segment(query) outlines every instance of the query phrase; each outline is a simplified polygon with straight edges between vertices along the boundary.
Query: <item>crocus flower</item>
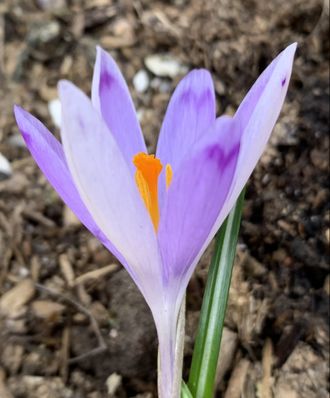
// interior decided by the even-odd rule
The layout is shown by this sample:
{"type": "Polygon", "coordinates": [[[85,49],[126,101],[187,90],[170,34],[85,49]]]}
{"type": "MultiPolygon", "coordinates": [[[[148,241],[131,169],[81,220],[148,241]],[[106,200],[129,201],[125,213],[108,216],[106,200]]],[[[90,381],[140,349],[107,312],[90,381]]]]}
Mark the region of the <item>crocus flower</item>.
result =
{"type": "Polygon", "coordinates": [[[102,49],[98,47],[93,79],[91,100],[72,83],[63,80],[59,84],[59,93],[62,106],[61,144],[39,120],[18,106],[14,109],[16,120],[27,146],[38,165],[63,200],[83,223],[119,260],[127,270],[144,296],[152,312],[158,333],[161,371],[160,394],[163,398],[172,397],[174,351],[178,314],[188,282],[200,257],[233,206],[262,153],[281,110],[289,83],[296,44],[292,44],[279,54],[261,75],[243,100],[234,117],[216,117],[216,105],[213,83],[208,71],[201,69],[192,71],[180,82],[170,101],[160,133],[155,156],[148,153],[127,86],[114,60],[102,49]]]}

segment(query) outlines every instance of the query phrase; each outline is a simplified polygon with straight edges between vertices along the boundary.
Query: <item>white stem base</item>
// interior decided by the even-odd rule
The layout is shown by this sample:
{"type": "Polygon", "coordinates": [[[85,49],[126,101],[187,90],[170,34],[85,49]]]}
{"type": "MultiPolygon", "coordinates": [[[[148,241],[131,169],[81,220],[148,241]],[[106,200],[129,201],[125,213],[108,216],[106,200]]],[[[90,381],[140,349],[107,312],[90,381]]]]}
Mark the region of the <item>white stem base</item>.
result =
{"type": "Polygon", "coordinates": [[[160,351],[158,351],[158,390],[159,398],[180,398],[181,391],[182,375],[183,358],[184,350],[185,328],[185,317],[186,297],[184,296],[180,309],[177,323],[176,327],[175,346],[175,356],[173,370],[173,381],[172,386],[168,385],[169,391],[165,393],[163,391],[163,385],[161,365],[160,356],[160,351]]]}

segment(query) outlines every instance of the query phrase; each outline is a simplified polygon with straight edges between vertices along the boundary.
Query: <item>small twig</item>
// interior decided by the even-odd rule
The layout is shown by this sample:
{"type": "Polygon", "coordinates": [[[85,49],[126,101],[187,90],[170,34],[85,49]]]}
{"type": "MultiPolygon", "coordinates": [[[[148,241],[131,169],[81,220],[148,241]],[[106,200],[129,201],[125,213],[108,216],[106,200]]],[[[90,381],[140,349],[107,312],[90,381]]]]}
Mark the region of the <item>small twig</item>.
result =
{"type": "Polygon", "coordinates": [[[1,288],[6,278],[6,275],[8,271],[10,261],[13,254],[13,250],[10,244],[9,247],[6,248],[4,253],[0,257],[1,270],[0,275],[0,288],[1,288]]]}
{"type": "Polygon", "coordinates": [[[69,327],[65,327],[63,331],[62,338],[61,358],[61,362],[60,373],[63,381],[66,383],[68,378],[68,366],[69,356],[70,336],[70,331],[69,327]]]}
{"type": "Polygon", "coordinates": [[[105,346],[100,346],[76,357],[72,358],[68,361],[69,365],[71,365],[86,359],[92,357],[92,356],[96,356],[102,353],[106,350],[107,347],[105,346]]]}
{"type": "Polygon", "coordinates": [[[82,313],[88,317],[90,321],[90,324],[97,339],[98,343],[98,347],[94,348],[88,352],[73,358],[69,359],[68,362],[70,364],[76,363],[89,357],[97,355],[103,352],[108,348],[103,337],[100,331],[98,324],[96,320],[90,311],[75,300],[67,296],[61,294],[55,291],[40,284],[36,283],[36,288],[58,298],[58,299],[66,302],[72,305],[78,309],[82,313]]]}
{"type": "Polygon", "coordinates": [[[7,337],[7,341],[11,343],[23,344],[27,350],[31,351],[35,351],[35,347],[34,343],[40,343],[44,344],[48,346],[55,347],[58,345],[58,339],[56,338],[50,339],[52,338],[46,338],[42,333],[38,334],[30,336],[31,335],[25,335],[11,334],[7,331],[3,336],[7,337]]]}

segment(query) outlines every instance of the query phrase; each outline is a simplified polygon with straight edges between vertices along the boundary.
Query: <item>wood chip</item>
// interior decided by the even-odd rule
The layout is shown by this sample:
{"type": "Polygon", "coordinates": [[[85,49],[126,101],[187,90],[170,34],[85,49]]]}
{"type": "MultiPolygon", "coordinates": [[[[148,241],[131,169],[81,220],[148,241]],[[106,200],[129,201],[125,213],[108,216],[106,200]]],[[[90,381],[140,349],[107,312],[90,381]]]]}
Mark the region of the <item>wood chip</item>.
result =
{"type": "Polygon", "coordinates": [[[88,294],[86,289],[84,285],[83,284],[79,284],[77,287],[76,292],[79,299],[80,304],[81,303],[88,308],[91,304],[92,300],[91,296],[88,294]]]}
{"type": "Polygon", "coordinates": [[[41,213],[33,210],[31,209],[24,209],[23,212],[23,214],[26,218],[38,223],[48,228],[52,228],[56,227],[56,225],[54,221],[46,217],[41,213]]]}
{"type": "Polygon", "coordinates": [[[107,378],[106,383],[108,394],[110,397],[114,397],[117,391],[121,385],[122,379],[122,377],[116,373],[113,373],[107,378]]]}
{"type": "Polygon", "coordinates": [[[70,330],[67,326],[63,331],[62,337],[61,356],[61,362],[60,373],[63,381],[66,383],[68,378],[68,365],[70,346],[70,330]]]}
{"type": "Polygon", "coordinates": [[[68,257],[67,254],[64,253],[59,256],[59,263],[61,271],[67,283],[70,287],[73,286],[75,278],[74,270],[68,257]]]}
{"type": "Polygon", "coordinates": [[[110,273],[112,273],[118,270],[120,265],[116,264],[111,264],[109,265],[93,271],[88,272],[76,278],[74,282],[74,285],[82,284],[87,282],[88,281],[97,279],[106,275],[110,273]]]}
{"type": "Polygon", "coordinates": [[[216,385],[218,385],[223,379],[228,370],[231,368],[238,342],[238,338],[237,334],[226,327],[224,327],[223,331],[220,351],[216,379],[216,385]]]}
{"type": "Polygon", "coordinates": [[[64,206],[63,211],[63,222],[65,226],[73,226],[73,227],[81,225],[81,223],[80,221],[68,206],[64,206]]]}
{"type": "Polygon", "coordinates": [[[259,394],[260,398],[272,398],[272,386],[273,382],[272,375],[272,369],[274,360],[273,357],[273,348],[271,340],[267,339],[263,348],[262,366],[263,376],[261,382],[258,387],[259,394]]]}
{"type": "Polygon", "coordinates": [[[16,313],[34,296],[35,292],[35,287],[33,281],[30,279],[25,279],[20,282],[14,287],[5,293],[0,299],[0,313],[7,316],[12,315],[16,313]]]}
{"type": "Polygon", "coordinates": [[[64,311],[65,310],[65,306],[59,303],[53,302],[54,301],[42,300],[37,300],[32,303],[31,307],[33,312],[36,317],[44,319],[49,319],[60,316],[64,311]]]}
{"type": "Polygon", "coordinates": [[[129,20],[123,19],[118,19],[113,26],[113,34],[102,37],[100,41],[102,46],[110,48],[118,48],[129,47],[134,45],[136,41],[136,35],[133,28],[132,24],[129,20]]]}
{"type": "Polygon", "coordinates": [[[239,398],[241,397],[244,390],[244,385],[247,378],[250,365],[250,363],[247,359],[243,358],[239,362],[232,373],[228,384],[228,387],[224,396],[224,398],[239,398]]]}
{"type": "Polygon", "coordinates": [[[283,230],[293,237],[295,237],[297,234],[293,226],[286,221],[281,219],[277,221],[277,225],[283,230]]]}
{"type": "Polygon", "coordinates": [[[2,80],[4,76],[4,46],[5,28],[5,21],[3,13],[1,11],[0,16],[0,79],[2,80]]]}
{"type": "MultiPolygon", "coordinates": [[[[5,344],[1,353],[1,363],[10,374],[16,374],[19,370],[21,367],[23,361],[24,353],[24,348],[22,345],[18,344],[6,343],[8,344],[5,344]]],[[[0,397],[2,397],[1,393],[0,397]]]]}
{"type": "Polygon", "coordinates": [[[31,276],[34,282],[38,282],[39,278],[39,277],[41,266],[39,258],[37,256],[33,256],[31,260],[31,276]]]}
{"type": "Polygon", "coordinates": [[[3,181],[0,178],[0,191],[3,192],[7,192],[7,193],[16,195],[23,194],[29,185],[29,182],[26,176],[19,172],[16,173],[14,172],[11,178],[3,181]]]}
{"type": "Polygon", "coordinates": [[[0,397],[3,398],[13,398],[13,396],[6,386],[5,381],[5,373],[3,369],[1,367],[0,369],[0,397]]]}
{"type": "Polygon", "coordinates": [[[325,277],[325,280],[323,288],[325,293],[329,296],[330,296],[330,275],[327,275],[326,279],[325,277]]]}

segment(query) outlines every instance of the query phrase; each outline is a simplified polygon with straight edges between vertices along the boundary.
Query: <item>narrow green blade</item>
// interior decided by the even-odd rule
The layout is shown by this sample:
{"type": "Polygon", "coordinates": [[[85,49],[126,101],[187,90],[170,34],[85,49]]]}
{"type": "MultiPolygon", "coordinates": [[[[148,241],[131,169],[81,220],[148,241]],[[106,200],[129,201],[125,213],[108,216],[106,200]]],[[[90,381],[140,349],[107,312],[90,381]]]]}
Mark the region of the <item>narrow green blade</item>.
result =
{"type": "Polygon", "coordinates": [[[188,387],[184,382],[185,381],[182,381],[181,392],[181,398],[193,398],[193,397],[188,387]]]}
{"type": "Polygon", "coordinates": [[[191,395],[195,398],[212,398],[213,396],[215,378],[223,328],[234,260],[244,200],[244,190],[243,190],[234,207],[221,227],[217,234],[215,250],[211,263],[204,295],[199,324],[194,349],[188,384],[191,395]]]}

